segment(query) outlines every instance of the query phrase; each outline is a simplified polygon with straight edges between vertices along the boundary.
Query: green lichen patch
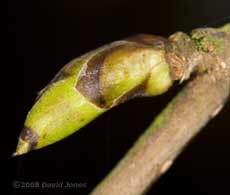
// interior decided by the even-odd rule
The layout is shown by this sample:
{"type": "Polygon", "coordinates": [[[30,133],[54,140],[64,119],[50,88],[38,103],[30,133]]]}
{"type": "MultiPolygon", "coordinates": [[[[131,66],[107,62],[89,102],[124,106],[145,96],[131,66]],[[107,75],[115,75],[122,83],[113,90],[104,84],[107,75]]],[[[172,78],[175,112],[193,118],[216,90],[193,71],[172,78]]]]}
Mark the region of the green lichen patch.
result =
{"type": "Polygon", "coordinates": [[[206,52],[211,52],[211,53],[216,55],[221,54],[225,47],[224,43],[224,39],[222,38],[217,37],[212,35],[212,34],[203,35],[198,33],[196,33],[192,35],[192,38],[195,42],[198,49],[199,50],[206,52]]]}

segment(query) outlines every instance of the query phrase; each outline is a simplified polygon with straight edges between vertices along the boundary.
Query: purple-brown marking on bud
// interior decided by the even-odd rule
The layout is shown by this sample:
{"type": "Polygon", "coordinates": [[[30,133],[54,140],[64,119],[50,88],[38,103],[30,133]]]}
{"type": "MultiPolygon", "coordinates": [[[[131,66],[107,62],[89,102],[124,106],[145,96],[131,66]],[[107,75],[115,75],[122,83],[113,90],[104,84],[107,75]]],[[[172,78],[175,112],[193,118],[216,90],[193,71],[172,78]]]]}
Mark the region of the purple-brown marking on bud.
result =
{"type": "Polygon", "coordinates": [[[164,49],[164,47],[167,41],[168,40],[164,38],[160,36],[159,36],[144,34],[137,34],[139,35],[135,35],[127,38],[125,40],[141,44],[148,46],[154,47],[156,49],[164,49]]]}
{"type": "Polygon", "coordinates": [[[123,45],[117,45],[119,46],[112,47],[101,52],[97,54],[91,59],[89,61],[87,64],[86,68],[80,75],[77,83],[76,88],[79,92],[91,101],[91,102],[100,107],[104,107],[106,102],[105,101],[100,91],[100,85],[99,80],[100,74],[100,70],[103,64],[105,59],[110,53],[123,47],[123,45]]]}
{"type": "Polygon", "coordinates": [[[29,143],[30,145],[30,150],[33,150],[36,146],[38,142],[38,138],[39,138],[38,134],[34,132],[31,128],[27,127],[24,127],[22,131],[21,130],[20,139],[21,139],[29,143]]]}

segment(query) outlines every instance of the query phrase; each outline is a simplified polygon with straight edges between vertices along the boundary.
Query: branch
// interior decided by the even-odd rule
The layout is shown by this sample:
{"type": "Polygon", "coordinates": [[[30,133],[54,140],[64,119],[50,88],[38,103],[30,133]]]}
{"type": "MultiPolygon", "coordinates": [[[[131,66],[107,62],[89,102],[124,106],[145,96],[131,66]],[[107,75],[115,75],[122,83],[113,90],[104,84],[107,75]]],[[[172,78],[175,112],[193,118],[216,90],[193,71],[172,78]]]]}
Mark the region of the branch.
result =
{"type": "Polygon", "coordinates": [[[195,77],[171,102],[155,120],[139,139],[125,156],[106,178],[92,191],[90,195],[137,195],[141,194],[164,173],[168,170],[187,143],[197,134],[208,121],[218,114],[229,96],[230,92],[230,30],[228,25],[225,33],[220,33],[211,29],[199,29],[193,32],[193,41],[196,43],[200,56],[198,64],[196,57],[192,61],[196,66],[197,73],[195,77]],[[212,40],[207,41],[207,33],[219,40],[223,40],[220,45],[212,40]],[[225,46],[222,51],[218,51],[220,47],[225,46]]]}

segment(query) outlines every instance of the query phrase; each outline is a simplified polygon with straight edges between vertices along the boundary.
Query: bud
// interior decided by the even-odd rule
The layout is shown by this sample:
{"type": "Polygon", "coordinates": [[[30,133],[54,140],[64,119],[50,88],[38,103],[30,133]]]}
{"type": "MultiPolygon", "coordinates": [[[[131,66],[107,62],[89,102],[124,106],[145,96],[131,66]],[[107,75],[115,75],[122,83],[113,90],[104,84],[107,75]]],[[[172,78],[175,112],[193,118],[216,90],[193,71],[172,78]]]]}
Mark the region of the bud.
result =
{"type": "Polygon", "coordinates": [[[14,155],[19,155],[34,149],[38,149],[54,143],[72,134],[106,111],[130,98],[141,96],[152,96],[162,94],[171,86],[173,81],[171,77],[169,64],[166,62],[164,46],[165,39],[159,37],[148,35],[140,35],[126,40],[117,41],[90,52],[72,61],[62,68],[59,72],[46,88],[41,92],[34,105],[27,116],[24,127],[20,135],[18,145],[14,155]]]}

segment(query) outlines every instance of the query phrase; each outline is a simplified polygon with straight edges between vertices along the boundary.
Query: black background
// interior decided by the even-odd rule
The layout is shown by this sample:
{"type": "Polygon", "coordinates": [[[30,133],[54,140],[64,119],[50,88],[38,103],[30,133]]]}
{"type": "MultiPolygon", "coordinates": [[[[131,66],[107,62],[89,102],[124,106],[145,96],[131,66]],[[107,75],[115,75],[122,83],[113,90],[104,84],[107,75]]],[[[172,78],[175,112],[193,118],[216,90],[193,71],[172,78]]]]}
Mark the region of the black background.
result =
{"type": "MultiPolygon", "coordinates": [[[[230,12],[230,5],[229,0],[220,0],[216,1],[206,0],[201,1],[187,0],[161,0],[155,1],[141,0],[59,0],[55,1],[47,0],[24,0],[20,1],[9,1],[9,32],[12,36],[13,43],[12,50],[16,52],[12,62],[12,52],[9,60],[13,63],[16,71],[14,90],[15,117],[11,123],[12,127],[6,130],[10,134],[4,139],[7,144],[4,148],[9,162],[10,168],[7,175],[9,179],[9,189],[12,194],[84,194],[88,194],[92,189],[112,168],[131,146],[137,138],[150,123],[156,114],[159,113],[181,87],[177,86],[164,95],[154,98],[145,98],[132,100],[106,113],[75,134],[57,143],[43,149],[15,158],[10,157],[16,146],[18,136],[22,127],[26,114],[33,104],[37,92],[44,87],[60,68],[70,60],[86,52],[112,41],[138,33],[146,33],[167,36],[178,30],[188,32],[195,27],[214,26],[219,25],[229,20],[230,12]],[[27,182],[63,182],[86,183],[87,188],[53,188],[13,188],[12,181],[27,182]]],[[[230,107],[229,102],[221,113],[205,127],[201,133],[196,137],[177,160],[170,170],[151,188],[147,194],[161,195],[170,193],[179,195],[190,194],[202,195],[223,194],[230,194],[230,125],[229,121],[230,107]]]]}

